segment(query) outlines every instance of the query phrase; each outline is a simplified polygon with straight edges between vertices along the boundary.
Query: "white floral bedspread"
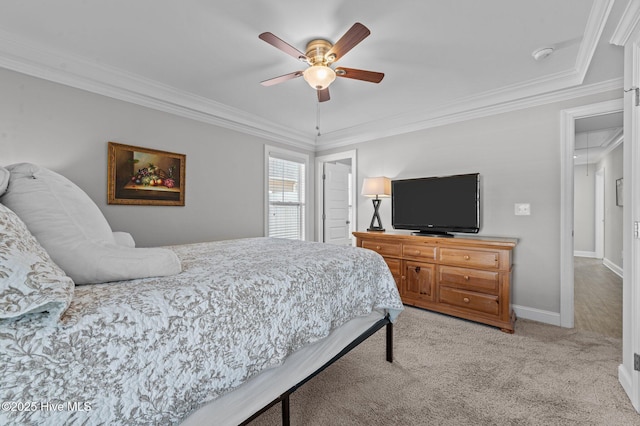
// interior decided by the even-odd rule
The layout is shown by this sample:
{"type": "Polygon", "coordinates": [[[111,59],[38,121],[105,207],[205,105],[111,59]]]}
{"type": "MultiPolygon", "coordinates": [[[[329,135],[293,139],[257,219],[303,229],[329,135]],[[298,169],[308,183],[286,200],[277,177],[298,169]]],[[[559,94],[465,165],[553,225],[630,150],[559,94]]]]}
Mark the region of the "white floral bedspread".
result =
{"type": "Polygon", "coordinates": [[[362,249],[266,238],[247,239],[171,247],[181,259],[183,272],[172,277],[142,279],[77,287],[71,305],[58,326],[47,325],[38,313],[15,320],[0,320],[0,403],[0,424],[177,424],[200,406],[231,390],[261,370],[281,364],[287,355],[307,344],[327,336],[330,331],[356,316],[366,315],[374,309],[390,312],[393,319],[403,308],[393,279],[383,259],[374,252],[362,249]]]}

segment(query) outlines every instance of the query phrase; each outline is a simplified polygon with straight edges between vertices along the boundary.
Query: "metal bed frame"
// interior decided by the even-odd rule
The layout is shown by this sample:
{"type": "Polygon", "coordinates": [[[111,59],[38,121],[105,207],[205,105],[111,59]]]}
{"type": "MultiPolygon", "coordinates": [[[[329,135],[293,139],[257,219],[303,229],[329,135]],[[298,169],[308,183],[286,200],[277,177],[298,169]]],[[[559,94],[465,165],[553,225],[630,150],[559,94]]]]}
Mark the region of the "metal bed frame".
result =
{"type": "Polygon", "coordinates": [[[390,320],[388,313],[384,318],[380,319],[332,358],[308,376],[302,380],[268,404],[242,423],[241,426],[247,425],[276,404],[282,403],[282,426],[290,426],[290,406],[289,399],[290,395],[303,385],[367,339],[383,327],[386,327],[386,361],[393,363],[393,325],[390,320]]]}

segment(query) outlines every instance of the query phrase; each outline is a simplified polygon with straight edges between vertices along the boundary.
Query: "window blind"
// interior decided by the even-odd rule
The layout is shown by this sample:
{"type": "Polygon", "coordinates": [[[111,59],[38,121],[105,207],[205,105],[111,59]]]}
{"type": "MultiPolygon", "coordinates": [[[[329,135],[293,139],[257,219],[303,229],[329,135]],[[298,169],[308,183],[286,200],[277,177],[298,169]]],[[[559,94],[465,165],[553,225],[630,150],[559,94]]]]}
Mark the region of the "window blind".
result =
{"type": "Polygon", "coordinates": [[[268,209],[268,236],[273,237],[305,240],[305,194],[306,188],[305,175],[305,162],[277,157],[270,153],[269,158],[268,183],[268,198],[269,202],[268,209]]]}

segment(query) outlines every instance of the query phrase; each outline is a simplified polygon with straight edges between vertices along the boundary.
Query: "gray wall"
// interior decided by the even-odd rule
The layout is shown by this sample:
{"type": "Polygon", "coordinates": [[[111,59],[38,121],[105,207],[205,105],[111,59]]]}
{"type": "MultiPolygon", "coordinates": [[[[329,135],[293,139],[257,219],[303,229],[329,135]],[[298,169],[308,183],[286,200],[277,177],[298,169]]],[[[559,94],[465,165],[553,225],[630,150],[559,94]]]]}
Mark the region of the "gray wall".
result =
{"type": "MultiPolygon", "coordinates": [[[[515,250],[514,267],[513,303],[533,314],[528,317],[535,317],[538,309],[554,316],[560,311],[560,151],[560,112],[564,109],[619,98],[621,94],[617,91],[497,115],[415,132],[317,153],[323,155],[354,148],[358,149],[358,186],[364,177],[385,175],[391,178],[408,178],[472,172],[480,172],[482,182],[482,227],[479,235],[519,238],[519,243],[515,250]],[[514,216],[514,203],[531,203],[531,216],[514,216]]],[[[359,196],[358,201],[358,230],[365,230],[372,216],[371,200],[359,196]]],[[[384,199],[381,206],[382,224],[390,229],[391,214],[389,199],[384,199]]]]}
{"type": "MultiPolygon", "coordinates": [[[[0,68],[0,166],[20,162],[32,162],[61,173],[86,191],[103,212],[113,229],[130,232],[140,246],[166,245],[264,235],[264,144],[279,145],[260,138],[172,115],[5,70],[0,68]],[[108,141],[186,154],[186,205],[182,207],[106,205],[107,149],[108,141]]],[[[313,185],[309,185],[309,199],[313,201],[313,185]]],[[[309,208],[311,223],[314,209],[311,201],[309,208]]]]}
{"type": "Polygon", "coordinates": [[[604,256],[605,260],[612,263],[622,269],[623,267],[623,207],[616,206],[616,180],[623,177],[623,142],[598,163],[598,169],[605,168],[605,176],[604,180],[605,190],[605,223],[604,256]]]}
{"type": "Polygon", "coordinates": [[[593,164],[587,165],[579,165],[574,167],[574,251],[591,253],[595,252],[595,179],[597,167],[593,164]]]}
{"type": "MultiPolygon", "coordinates": [[[[0,69],[0,166],[25,161],[37,163],[62,173],[83,188],[102,210],[114,229],[131,232],[141,246],[150,246],[263,235],[263,194],[264,144],[278,145],[256,137],[171,115],[0,69]],[[186,207],[119,206],[106,204],[107,141],[185,153],[187,158],[186,207]]],[[[560,110],[618,98],[618,91],[463,122],[319,153],[321,155],[358,148],[358,186],[364,177],[385,175],[395,179],[480,171],[482,178],[482,235],[516,237],[520,241],[515,253],[513,303],[519,306],[557,313],[560,303],[560,110]],[[514,216],[514,203],[531,202],[532,216],[514,216]]],[[[357,197],[359,230],[365,230],[371,218],[372,208],[370,199],[357,197]]],[[[390,202],[383,199],[381,213],[383,225],[390,227],[390,202]]],[[[313,178],[309,187],[309,212],[314,213],[313,178]]]]}

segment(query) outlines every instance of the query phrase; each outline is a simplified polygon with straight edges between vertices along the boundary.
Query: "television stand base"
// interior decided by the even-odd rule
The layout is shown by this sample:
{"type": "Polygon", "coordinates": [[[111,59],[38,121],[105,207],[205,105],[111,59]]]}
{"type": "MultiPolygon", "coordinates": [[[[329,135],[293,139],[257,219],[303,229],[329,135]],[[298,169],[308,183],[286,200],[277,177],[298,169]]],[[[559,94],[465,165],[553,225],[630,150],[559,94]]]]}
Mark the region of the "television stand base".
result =
{"type": "Polygon", "coordinates": [[[431,231],[416,231],[411,233],[411,235],[420,236],[433,237],[454,238],[455,236],[456,235],[447,232],[431,231]]]}

